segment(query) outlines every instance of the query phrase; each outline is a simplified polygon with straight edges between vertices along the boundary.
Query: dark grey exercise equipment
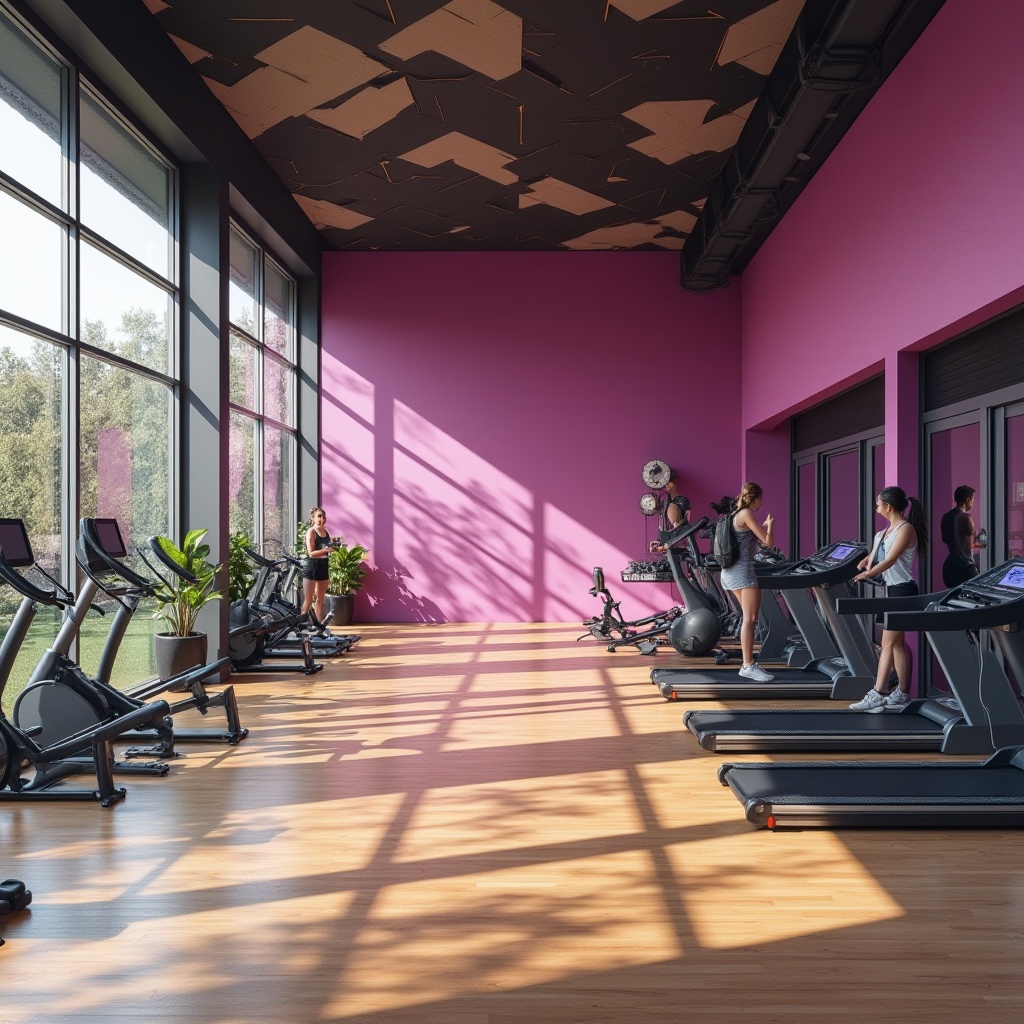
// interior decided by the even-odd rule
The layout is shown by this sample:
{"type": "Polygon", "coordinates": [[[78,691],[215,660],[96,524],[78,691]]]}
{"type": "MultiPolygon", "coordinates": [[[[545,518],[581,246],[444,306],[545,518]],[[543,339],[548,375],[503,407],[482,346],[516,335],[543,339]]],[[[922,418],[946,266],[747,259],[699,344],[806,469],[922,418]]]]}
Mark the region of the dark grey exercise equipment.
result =
{"type": "Polygon", "coordinates": [[[1024,666],[1024,559],[1012,559],[963,585],[936,596],[850,601],[850,612],[884,600],[907,610],[885,611],[883,622],[888,629],[925,631],[936,652],[947,647],[942,635],[954,636],[953,645],[967,643],[976,654],[977,693],[994,752],[985,762],[800,762],[721,765],[717,776],[743,804],[746,817],[752,824],[767,828],[834,827],[1024,827],[1024,745],[1004,742],[1018,736],[1021,710],[1017,692],[995,654],[996,645],[1018,681],[1024,666]],[[984,632],[972,643],[965,631],[984,632]]]}
{"type": "MultiPolygon", "coordinates": [[[[0,800],[96,800],[105,807],[124,799],[127,790],[113,786],[113,741],[126,732],[166,720],[170,710],[166,701],[159,700],[148,703],[121,717],[94,725],[55,743],[42,745],[36,741],[37,730],[20,729],[0,710],[0,800]],[[75,788],[65,784],[68,775],[91,774],[95,779],[95,788],[75,788]]],[[[0,646],[0,698],[40,604],[65,610],[70,607],[67,591],[35,565],[27,533],[21,519],[0,519],[0,582],[13,586],[23,597],[0,646]],[[37,569],[45,585],[37,586],[19,573],[18,569],[37,569]]]]}
{"type": "Polygon", "coordinates": [[[757,572],[765,590],[779,590],[804,641],[810,657],[802,667],[763,666],[775,676],[772,682],[762,683],[740,677],[736,668],[680,669],[653,669],[650,677],[666,699],[830,698],[844,701],[859,698],[874,682],[877,663],[873,646],[862,630],[853,629],[842,621],[836,610],[837,593],[858,573],[858,563],[869,553],[861,541],[844,540],[830,543],[806,558],[778,566],[759,566],[757,572]]]}
{"type": "MultiPolygon", "coordinates": [[[[1024,712],[1010,690],[994,690],[988,708],[981,700],[974,635],[946,629],[924,633],[951,688],[953,697],[942,695],[911,701],[901,708],[874,713],[839,710],[798,709],[771,711],[750,709],[685,712],[684,723],[703,748],[717,752],[846,751],[937,751],[948,754],[991,754],[995,749],[993,735],[998,736],[998,746],[1024,744],[1024,712]]],[[[931,605],[948,609],[963,599],[956,594],[943,593],[905,598],[840,599],[836,609],[845,616],[903,611],[920,611],[931,605]]],[[[1018,646],[1010,642],[1008,633],[997,634],[1005,658],[1018,678],[1024,678],[1024,659],[1018,646]]],[[[1024,611],[1012,600],[999,605],[1011,626],[1024,611]]]]}

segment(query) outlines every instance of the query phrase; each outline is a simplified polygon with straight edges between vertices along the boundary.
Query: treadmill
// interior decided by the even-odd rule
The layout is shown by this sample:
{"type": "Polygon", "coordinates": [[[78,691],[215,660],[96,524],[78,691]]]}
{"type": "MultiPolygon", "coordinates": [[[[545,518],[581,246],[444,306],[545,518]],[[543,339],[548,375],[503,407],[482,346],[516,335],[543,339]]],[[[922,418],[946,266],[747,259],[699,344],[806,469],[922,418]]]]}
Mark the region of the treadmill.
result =
{"type": "MultiPolygon", "coordinates": [[[[819,709],[687,711],[683,722],[704,749],[719,752],[840,751],[938,751],[949,754],[989,754],[994,751],[992,725],[997,726],[1001,746],[1024,744],[1024,711],[1008,689],[998,701],[992,698],[987,706],[981,701],[975,643],[972,634],[945,629],[924,634],[952,689],[952,698],[942,694],[926,699],[913,700],[901,708],[877,713],[819,709]]],[[[907,599],[891,598],[843,599],[836,603],[840,615],[919,610],[944,600],[945,592],[907,599]]],[[[1017,610],[1011,601],[1001,605],[1012,624],[1017,610]]],[[[1004,654],[1011,665],[1016,654],[1004,654]]]]}
{"type": "Polygon", "coordinates": [[[990,747],[995,751],[984,762],[812,762],[723,764],[717,776],[743,804],[748,822],[766,828],[837,827],[1024,827],[1024,747],[1020,740],[1021,709],[1018,693],[996,655],[996,648],[1017,681],[1024,679],[1024,560],[1016,557],[942,595],[857,601],[860,607],[880,601],[905,610],[885,611],[884,624],[889,629],[925,631],[931,643],[939,634],[976,633],[958,640],[973,652],[971,671],[977,678],[977,690],[990,733],[990,747]]]}
{"type": "Polygon", "coordinates": [[[807,558],[777,566],[759,567],[758,576],[766,589],[780,590],[811,656],[803,667],[764,667],[776,677],[771,682],[761,683],[739,677],[737,668],[678,669],[653,669],[650,677],[666,699],[830,698],[845,701],[859,698],[873,685],[878,664],[873,645],[862,628],[854,628],[837,614],[834,589],[849,582],[858,572],[858,563],[869,554],[862,541],[841,540],[824,546],[807,558]]]}

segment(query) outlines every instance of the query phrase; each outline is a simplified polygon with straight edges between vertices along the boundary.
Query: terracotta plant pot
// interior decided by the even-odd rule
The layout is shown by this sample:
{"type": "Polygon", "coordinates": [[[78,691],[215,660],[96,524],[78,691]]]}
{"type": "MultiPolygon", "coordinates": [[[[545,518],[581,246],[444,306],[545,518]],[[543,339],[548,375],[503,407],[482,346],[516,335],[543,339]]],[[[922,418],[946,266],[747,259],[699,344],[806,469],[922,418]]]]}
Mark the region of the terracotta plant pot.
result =
{"type": "Polygon", "coordinates": [[[206,633],[197,633],[182,637],[175,636],[165,633],[158,633],[153,636],[158,677],[162,680],[168,680],[179,673],[196,666],[206,664],[207,659],[208,639],[206,633]]]}

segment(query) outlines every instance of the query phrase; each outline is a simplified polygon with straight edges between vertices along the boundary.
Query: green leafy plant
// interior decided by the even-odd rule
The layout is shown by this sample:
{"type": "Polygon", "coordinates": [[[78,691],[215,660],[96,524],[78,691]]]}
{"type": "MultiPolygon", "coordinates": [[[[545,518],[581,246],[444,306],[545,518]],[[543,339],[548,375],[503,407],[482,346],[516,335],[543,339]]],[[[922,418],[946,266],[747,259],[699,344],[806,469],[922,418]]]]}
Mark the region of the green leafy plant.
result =
{"type": "Polygon", "coordinates": [[[204,543],[208,529],[191,530],[186,536],[180,548],[169,538],[161,536],[155,538],[165,555],[188,573],[195,581],[171,573],[167,582],[161,582],[155,589],[154,595],[159,606],[156,616],[164,619],[170,635],[180,637],[194,635],[196,621],[200,610],[209,602],[220,599],[222,595],[214,589],[216,572],[221,568],[209,563],[210,546],[204,543]]]}
{"type": "Polygon", "coordinates": [[[246,598],[251,590],[256,578],[256,570],[245,549],[252,546],[252,541],[244,531],[237,531],[229,536],[229,559],[228,563],[229,575],[229,601],[234,602],[246,598]]]}
{"type": "Polygon", "coordinates": [[[342,538],[333,538],[333,545],[328,558],[328,582],[327,593],[338,596],[354,593],[360,589],[366,573],[365,561],[369,554],[366,548],[360,545],[347,546],[342,538]]]}
{"type": "Polygon", "coordinates": [[[305,558],[307,554],[305,542],[306,535],[312,524],[310,520],[303,520],[298,522],[296,529],[294,555],[305,558]]]}

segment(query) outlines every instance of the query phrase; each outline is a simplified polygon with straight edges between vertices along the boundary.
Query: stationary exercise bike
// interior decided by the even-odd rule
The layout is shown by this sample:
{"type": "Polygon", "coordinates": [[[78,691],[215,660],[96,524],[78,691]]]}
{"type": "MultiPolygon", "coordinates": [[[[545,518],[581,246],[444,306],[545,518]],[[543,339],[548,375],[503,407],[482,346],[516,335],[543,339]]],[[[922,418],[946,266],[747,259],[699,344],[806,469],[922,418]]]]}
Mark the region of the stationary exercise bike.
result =
{"type": "MultiPolygon", "coordinates": [[[[0,701],[0,800],[97,800],[104,808],[126,797],[126,789],[113,786],[113,742],[129,731],[164,723],[171,709],[165,700],[150,701],[121,716],[96,723],[50,744],[40,742],[42,727],[21,728],[5,716],[0,701]],[[64,784],[67,776],[88,773],[95,777],[95,788],[73,788],[64,784]]],[[[39,605],[68,610],[74,596],[36,565],[25,526],[20,519],[0,519],[0,585],[8,584],[24,596],[0,645],[0,699],[39,605]],[[22,572],[34,572],[40,579],[40,584],[30,581],[22,572]]]]}

